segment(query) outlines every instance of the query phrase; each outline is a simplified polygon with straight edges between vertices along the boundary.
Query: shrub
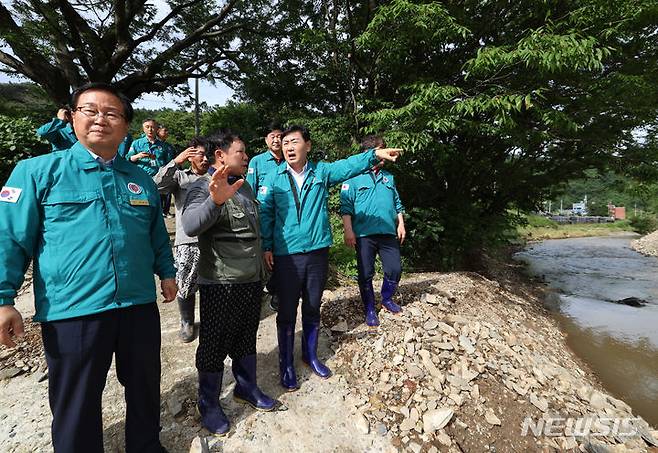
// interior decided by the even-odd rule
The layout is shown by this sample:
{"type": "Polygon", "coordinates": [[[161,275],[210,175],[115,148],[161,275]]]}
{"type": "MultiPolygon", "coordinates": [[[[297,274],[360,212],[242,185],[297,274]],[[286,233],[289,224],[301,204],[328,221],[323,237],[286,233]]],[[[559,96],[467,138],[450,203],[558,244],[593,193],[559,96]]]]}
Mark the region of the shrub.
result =
{"type": "Polygon", "coordinates": [[[656,230],[658,230],[658,220],[655,216],[643,214],[631,217],[630,221],[630,225],[633,230],[634,231],[640,234],[647,234],[656,230]]]}
{"type": "Polygon", "coordinates": [[[37,125],[30,119],[26,117],[16,118],[0,115],[0,181],[3,186],[17,162],[24,159],[47,153],[50,147],[47,141],[40,139],[36,134],[37,125]]]}

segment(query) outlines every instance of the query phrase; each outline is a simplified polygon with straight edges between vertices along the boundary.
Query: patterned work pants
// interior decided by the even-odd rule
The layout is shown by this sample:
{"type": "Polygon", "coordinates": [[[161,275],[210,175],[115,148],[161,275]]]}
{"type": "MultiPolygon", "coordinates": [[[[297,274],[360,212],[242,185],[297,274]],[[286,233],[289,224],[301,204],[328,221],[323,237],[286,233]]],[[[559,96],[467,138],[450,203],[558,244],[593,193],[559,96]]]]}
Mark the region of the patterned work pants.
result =
{"type": "Polygon", "coordinates": [[[199,371],[208,372],[221,372],[223,368],[223,362],[227,355],[236,360],[246,356],[256,354],[256,341],[260,318],[262,287],[261,282],[234,284],[200,284],[200,324],[199,343],[196,353],[196,366],[199,371]]]}

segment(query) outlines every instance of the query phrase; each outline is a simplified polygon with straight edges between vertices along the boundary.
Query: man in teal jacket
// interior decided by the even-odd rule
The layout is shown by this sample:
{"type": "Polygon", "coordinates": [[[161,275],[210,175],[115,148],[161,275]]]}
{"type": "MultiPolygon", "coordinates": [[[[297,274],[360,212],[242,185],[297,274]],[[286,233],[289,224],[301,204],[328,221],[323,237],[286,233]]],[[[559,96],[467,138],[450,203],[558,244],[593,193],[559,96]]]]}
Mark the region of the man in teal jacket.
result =
{"type": "Polygon", "coordinates": [[[77,142],[77,138],[70,123],[70,112],[64,108],[60,108],[55,119],[41,126],[37,130],[37,134],[50,142],[51,146],[51,152],[68,149],[77,142]]]}
{"type": "Polygon", "coordinates": [[[121,158],[115,158],[119,145],[126,135],[133,111],[129,100],[110,84],[92,83],[77,89],[72,96],[73,125],[79,141],[70,149],[19,162],[0,194],[0,229],[3,233],[0,249],[0,343],[13,348],[13,337],[23,333],[22,317],[12,304],[32,260],[36,313],[34,320],[42,323],[42,336],[48,368],[50,406],[53,414],[52,441],[55,452],[103,452],[101,398],[108,372],[114,356],[118,378],[125,389],[126,407],[126,451],[160,452],[160,328],[154,274],[159,275],[162,292],[166,303],[176,297],[175,271],[168,235],[160,212],[158,191],[150,177],[121,158]]]}
{"type": "Polygon", "coordinates": [[[294,335],[299,294],[302,294],[302,323],[303,327],[302,358],[319,377],[328,378],[332,371],[317,359],[317,351],[320,317],[320,305],[328,270],[328,250],[332,242],[327,203],[328,188],[364,171],[382,159],[395,161],[400,149],[375,149],[332,163],[315,163],[307,161],[307,155],[311,148],[310,134],[304,126],[291,126],[282,133],[282,148],[287,163],[267,178],[259,190],[261,225],[265,263],[274,273],[280,303],[277,318],[281,386],[292,392],[298,388],[293,360],[294,335]]]}
{"type": "MultiPolygon", "coordinates": [[[[344,228],[345,243],[356,249],[359,287],[368,326],[378,326],[379,322],[375,308],[375,299],[372,281],[376,254],[380,256],[384,273],[382,288],[382,306],[392,313],[399,313],[402,309],[392,299],[401,275],[401,260],[398,240],[402,243],[406,235],[403,215],[404,209],[395,185],[394,176],[382,168],[383,161],[367,172],[354,177],[344,182],[341,187],[340,197],[341,203],[340,207],[344,228]]],[[[385,145],[381,137],[371,135],[364,138],[360,149],[383,148],[385,145]]]]}
{"type": "Polygon", "coordinates": [[[157,136],[158,125],[155,120],[150,118],[144,121],[143,126],[144,134],[137,139],[133,141],[127,154],[126,159],[135,164],[152,177],[158,172],[159,168],[167,164],[174,156],[169,156],[168,148],[165,145],[157,136]]]}
{"type": "MultiPolygon", "coordinates": [[[[267,149],[254,157],[250,160],[247,172],[246,179],[252,188],[255,194],[258,194],[259,189],[268,175],[276,171],[285,161],[283,157],[281,145],[281,137],[282,129],[279,123],[271,122],[267,130],[268,132],[265,138],[267,149]]],[[[276,312],[278,309],[278,298],[274,278],[270,278],[266,285],[267,291],[270,296],[270,308],[276,312]]]]}

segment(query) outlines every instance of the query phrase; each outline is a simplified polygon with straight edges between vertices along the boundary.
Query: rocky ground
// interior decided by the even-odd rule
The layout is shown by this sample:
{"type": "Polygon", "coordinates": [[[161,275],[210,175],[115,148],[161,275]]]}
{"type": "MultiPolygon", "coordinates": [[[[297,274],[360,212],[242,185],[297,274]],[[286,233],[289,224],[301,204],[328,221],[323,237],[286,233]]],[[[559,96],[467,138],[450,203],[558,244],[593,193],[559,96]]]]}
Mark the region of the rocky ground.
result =
{"type": "MultiPolygon", "coordinates": [[[[227,362],[221,402],[234,425],[226,438],[210,437],[193,415],[196,400],[195,343],[183,344],[177,340],[177,310],[173,304],[160,305],[162,317],[162,442],[170,452],[205,451],[268,452],[439,452],[527,451],[654,452],[658,433],[640,419],[633,421],[635,436],[582,436],[568,429],[557,430],[557,436],[522,434],[522,423],[527,416],[535,422],[553,417],[631,417],[631,408],[602,389],[594,377],[567,348],[557,324],[541,306],[537,292],[506,266],[498,266],[487,278],[477,273],[419,274],[404,276],[398,297],[405,310],[399,315],[380,313],[381,327],[372,330],[364,326],[356,287],[345,285],[324,293],[320,355],[336,373],[328,380],[319,379],[301,364],[298,332],[296,357],[301,390],[288,394],[279,387],[274,314],[264,307],[258,338],[259,380],[265,391],[281,400],[283,406],[277,412],[261,413],[232,400],[233,379],[227,362]]],[[[0,347],[0,452],[51,451],[46,376],[37,328],[28,322],[28,333],[17,348],[10,350],[0,347]]],[[[122,452],[124,407],[122,390],[112,369],[104,394],[105,447],[107,452],[122,452]]]]}
{"type": "Polygon", "coordinates": [[[631,247],[637,251],[643,254],[651,256],[658,256],[658,231],[656,231],[647,235],[646,235],[641,238],[631,242],[631,247]]]}

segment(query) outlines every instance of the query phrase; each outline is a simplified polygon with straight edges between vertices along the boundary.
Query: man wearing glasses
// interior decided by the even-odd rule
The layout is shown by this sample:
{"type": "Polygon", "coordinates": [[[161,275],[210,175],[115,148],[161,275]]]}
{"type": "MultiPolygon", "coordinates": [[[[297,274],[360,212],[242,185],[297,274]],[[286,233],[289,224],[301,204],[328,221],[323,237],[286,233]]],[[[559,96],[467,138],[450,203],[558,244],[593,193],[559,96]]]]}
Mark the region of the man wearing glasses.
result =
{"type": "Polygon", "coordinates": [[[92,83],[77,89],[72,96],[72,124],[79,141],[69,149],[19,162],[0,193],[0,229],[3,233],[0,249],[0,344],[15,347],[13,337],[23,334],[23,319],[13,305],[29,262],[33,262],[35,313],[34,320],[41,323],[43,344],[49,371],[49,402],[53,414],[52,441],[55,452],[103,452],[101,399],[110,366],[114,356],[117,377],[125,389],[126,411],[126,451],[153,452],[164,451],[159,441],[160,421],[160,324],[154,275],[158,275],[164,301],[169,302],[176,297],[175,270],[168,236],[161,214],[157,188],[149,176],[117,155],[117,149],[127,133],[133,111],[129,100],[110,84],[92,83]]]}

